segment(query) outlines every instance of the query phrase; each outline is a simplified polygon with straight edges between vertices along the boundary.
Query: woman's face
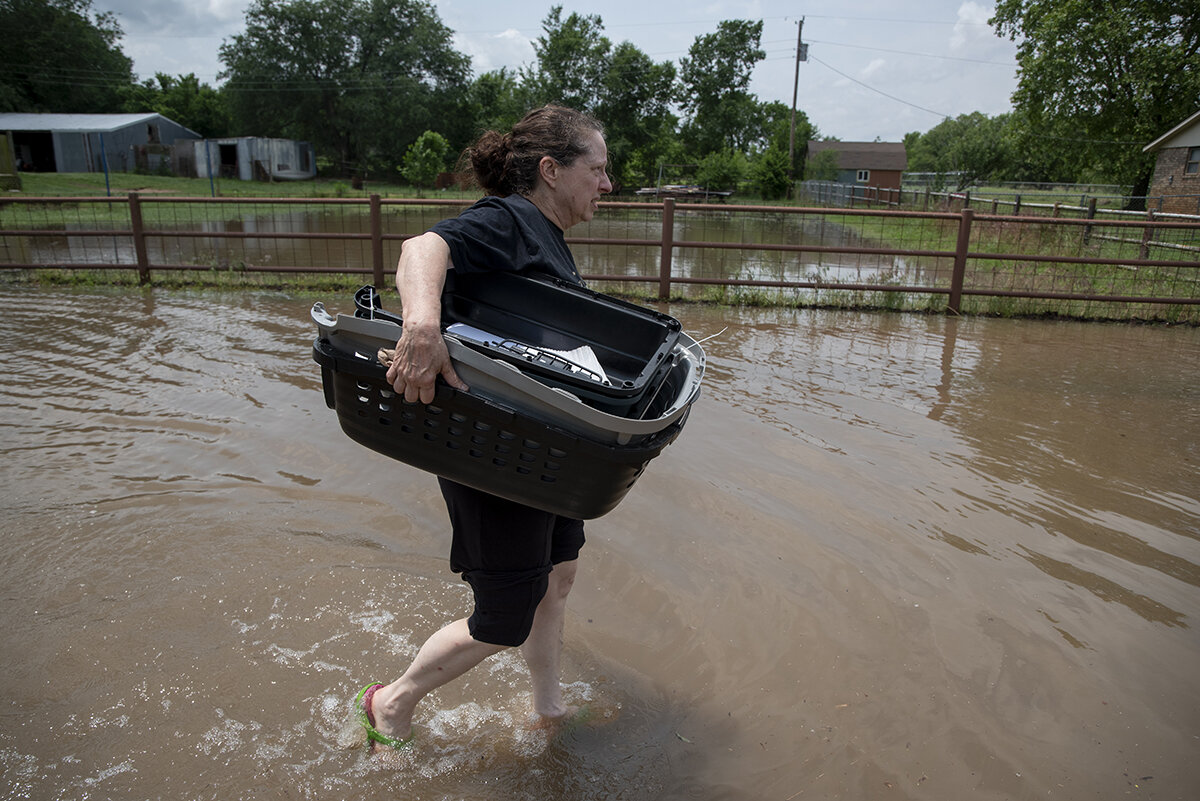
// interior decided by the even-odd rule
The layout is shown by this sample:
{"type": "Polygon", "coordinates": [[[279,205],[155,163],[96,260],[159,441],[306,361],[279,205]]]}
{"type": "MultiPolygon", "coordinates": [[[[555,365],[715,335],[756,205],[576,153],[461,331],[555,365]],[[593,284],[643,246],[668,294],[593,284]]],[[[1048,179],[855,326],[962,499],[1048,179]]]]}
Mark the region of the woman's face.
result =
{"type": "Polygon", "coordinates": [[[591,131],[587,138],[587,149],[568,166],[547,158],[549,169],[542,174],[548,190],[549,208],[542,211],[564,230],[580,222],[591,220],[596,211],[601,196],[612,191],[612,185],[607,174],[607,149],[603,136],[597,131],[591,131]]]}

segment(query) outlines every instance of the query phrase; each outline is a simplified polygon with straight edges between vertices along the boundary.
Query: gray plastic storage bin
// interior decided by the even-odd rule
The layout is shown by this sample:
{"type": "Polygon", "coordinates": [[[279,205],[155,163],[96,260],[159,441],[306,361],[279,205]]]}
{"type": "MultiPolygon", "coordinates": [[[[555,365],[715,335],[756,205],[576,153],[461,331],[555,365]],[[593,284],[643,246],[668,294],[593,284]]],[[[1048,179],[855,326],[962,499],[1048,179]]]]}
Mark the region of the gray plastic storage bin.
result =
{"type": "Polygon", "coordinates": [[[393,393],[376,351],[394,346],[401,330],[395,322],[344,315],[331,316],[319,302],[311,312],[319,331],[313,358],[321,365],[326,404],[336,410],[343,431],[355,441],[388,456],[455,481],[547,511],[583,519],[601,516],[616,506],[644,471],[646,464],[678,436],[699,393],[705,366],[704,352],[694,340],[681,332],[665,359],[666,373],[644,400],[642,417],[628,417],[593,407],[562,387],[551,387],[505,360],[493,359],[446,333],[445,340],[457,373],[471,388],[466,393],[439,382],[433,404],[408,403],[393,393]]]}

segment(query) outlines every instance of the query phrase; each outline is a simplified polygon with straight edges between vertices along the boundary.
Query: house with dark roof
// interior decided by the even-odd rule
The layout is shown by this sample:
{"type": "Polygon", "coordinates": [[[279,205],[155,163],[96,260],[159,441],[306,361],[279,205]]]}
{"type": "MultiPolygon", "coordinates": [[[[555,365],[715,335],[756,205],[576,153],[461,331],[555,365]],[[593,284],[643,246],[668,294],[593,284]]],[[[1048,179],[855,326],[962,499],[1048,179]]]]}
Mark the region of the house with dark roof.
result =
{"type": "Polygon", "coordinates": [[[178,140],[201,139],[199,134],[157,113],[126,114],[0,113],[0,135],[8,134],[12,140],[19,170],[44,172],[125,172],[140,168],[154,172],[164,161],[169,165],[171,147],[178,140]]]}
{"type": "Polygon", "coordinates": [[[901,177],[907,166],[907,157],[904,143],[820,141],[810,140],[808,144],[807,159],[811,161],[818,153],[832,150],[836,155],[837,172],[836,183],[883,189],[900,189],[901,177]]]}
{"type": "Polygon", "coordinates": [[[1143,152],[1157,154],[1155,168],[1148,192],[1151,197],[1161,198],[1160,211],[1190,214],[1200,214],[1200,110],[1144,147],[1143,152]]]}

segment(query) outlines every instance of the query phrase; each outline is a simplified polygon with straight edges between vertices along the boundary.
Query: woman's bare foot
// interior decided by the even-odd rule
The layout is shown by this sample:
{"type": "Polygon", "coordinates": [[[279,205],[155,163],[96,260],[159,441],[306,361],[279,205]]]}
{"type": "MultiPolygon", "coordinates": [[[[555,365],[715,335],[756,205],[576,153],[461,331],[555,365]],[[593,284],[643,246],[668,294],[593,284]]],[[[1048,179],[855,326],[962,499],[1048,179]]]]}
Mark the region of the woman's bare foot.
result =
{"type": "Polygon", "coordinates": [[[367,686],[360,694],[358,702],[362,711],[369,743],[373,751],[376,743],[395,749],[408,745],[412,741],[411,708],[406,714],[401,704],[396,703],[399,694],[390,693],[387,686],[380,684],[367,686]]]}
{"type": "Polygon", "coordinates": [[[529,731],[545,731],[553,736],[589,723],[595,717],[594,712],[590,706],[584,706],[566,705],[562,714],[558,715],[544,715],[536,713],[531,714],[527,727],[529,731]]]}

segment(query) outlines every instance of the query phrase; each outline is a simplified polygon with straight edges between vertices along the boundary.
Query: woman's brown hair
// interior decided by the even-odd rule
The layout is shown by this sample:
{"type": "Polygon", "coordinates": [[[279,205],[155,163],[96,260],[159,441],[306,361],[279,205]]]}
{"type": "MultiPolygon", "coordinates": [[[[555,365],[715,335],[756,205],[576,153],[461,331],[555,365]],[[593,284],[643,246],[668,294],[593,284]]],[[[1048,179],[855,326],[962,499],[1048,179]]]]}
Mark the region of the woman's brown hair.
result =
{"type": "Polygon", "coordinates": [[[587,137],[590,132],[604,133],[601,123],[589,115],[563,106],[548,105],[530,112],[506,134],[487,130],[464,155],[470,164],[476,180],[488,195],[506,196],[513,194],[528,195],[535,188],[541,159],[547,155],[567,167],[587,151],[587,137]]]}

